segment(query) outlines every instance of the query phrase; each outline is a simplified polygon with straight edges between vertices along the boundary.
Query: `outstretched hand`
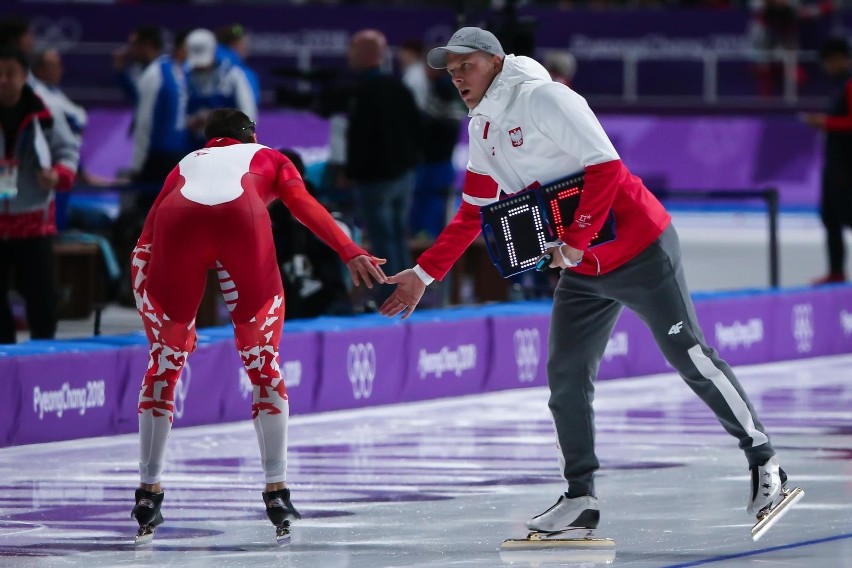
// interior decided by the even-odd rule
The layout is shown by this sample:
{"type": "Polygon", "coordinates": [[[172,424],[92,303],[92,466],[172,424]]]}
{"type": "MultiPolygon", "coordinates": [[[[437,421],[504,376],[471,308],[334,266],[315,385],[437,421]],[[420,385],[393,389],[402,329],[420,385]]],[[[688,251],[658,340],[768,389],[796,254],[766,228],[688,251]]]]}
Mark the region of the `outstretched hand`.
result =
{"type": "Polygon", "coordinates": [[[351,276],[354,285],[359,286],[362,282],[369,288],[373,287],[373,279],[377,283],[388,283],[387,277],[379,266],[386,263],[386,259],[379,258],[367,255],[359,255],[349,260],[346,264],[351,276]]]}
{"type": "Polygon", "coordinates": [[[387,279],[387,283],[398,285],[396,289],[386,301],[382,305],[378,311],[383,315],[393,317],[404,312],[402,319],[406,319],[415,309],[426,289],[426,285],[414,271],[413,269],[406,269],[387,279]]]}
{"type": "Polygon", "coordinates": [[[826,115],[823,113],[799,113],[799,119],[810,126],[821,130],[825,129],[826,121],[826,115]]]}

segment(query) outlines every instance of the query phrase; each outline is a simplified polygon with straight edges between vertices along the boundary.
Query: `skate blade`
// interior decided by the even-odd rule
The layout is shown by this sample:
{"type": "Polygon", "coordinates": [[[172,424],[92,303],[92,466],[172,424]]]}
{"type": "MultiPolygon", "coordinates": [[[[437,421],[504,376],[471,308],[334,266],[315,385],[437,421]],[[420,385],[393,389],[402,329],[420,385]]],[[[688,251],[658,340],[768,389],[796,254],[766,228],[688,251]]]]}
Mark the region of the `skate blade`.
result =
{"type": "Polygon", "coordinates": [[[533,565],[538,565],[545,561],[568,565],[585,564],[612,564],[616,557],[615,542],[611,539],[593,537],[591,531],[580,532],[568,531],[563,531],[558,533],[545,533],[533,532],[528,535],[526,539],[508,539],[501,544],[499,554],[502,562],[511,563],[529,563],[533,565]],[[566,534],[576,534],[576,537],[567,537],[566,534]]]}
{"type": "Polygon", "coordinates": [[[153,541],[154,533],[154,528],[150,526],[145,526],[139,528],[138,532],[135,538],[134,544],[137,546],[145,545],[153,541]]]}
{"type": "Polygon", "coordinates": [[[804,496],[804,491],[800,488],[796,487],[790,491],[783,493],[784,497],[783,500],[758,521],[751,530],[753,541],[757,541],[778,521],[790,510],[790,508],[804,496]]]}
{"type": "Polygon", "coordinates": [[[500,546],[500,551],[515,550],[546,550],[551,549],[574,550],[615,550],[615,543],[612,539],[595,537],[594,532],[588,529],[572,529],[551,533],[534,531],[529,533],[525,539],[507,539],[500,546]]]}

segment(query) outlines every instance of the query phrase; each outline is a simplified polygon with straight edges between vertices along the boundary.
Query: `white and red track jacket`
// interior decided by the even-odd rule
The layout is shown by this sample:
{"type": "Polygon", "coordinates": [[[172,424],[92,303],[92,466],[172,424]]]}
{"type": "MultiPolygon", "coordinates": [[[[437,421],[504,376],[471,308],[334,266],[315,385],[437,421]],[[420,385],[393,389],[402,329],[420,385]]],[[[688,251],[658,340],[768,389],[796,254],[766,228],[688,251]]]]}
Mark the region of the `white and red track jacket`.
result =
{"type": "Polygon", "coordinates": [[[671,217],[638,177],[632,175],[624,165],[585,99],[565,85],[553,82],[544,67],[530,57],[508,55],[504,60],[503,70],[494,80],[479,105],[470,111],[469,136],[470,151],[461,207],[433,245],[420,256],[415,271],[427,283],[442,278],[481,231],[479,207],[498,201],[501,193],[512,194],[528,188],[547,184],[581,171],[585,174],[584,188],[573,222],[559,234],[564,243],[586,252],[582,263],[572,270],[589,276],[611,271],[634,257],[656,239],[670,223],[671,217]],[[611,210],[614,218],[615,239],[589,248],[589,244],[604,224],[611,210]]]}
{"type": "Polygon", "coordinates": [[[147,217],[138,245],[151,244],[159,205],[167,195],[175,191],[188,192],[190,201],[212,206],[233,200],[243,192],[256,193],[267,205],[277,198],[281,199],[295,217],[333,249],[345,263],[358,255],[369,255],[363,249],[352,242],[329,213],[308,192],[300,175],[291,161],[278,151],[262,145],[249,143],[243,144],[231,138],[216,138],[210,140],[204,148],[191,153],[172,170],[147,217]],[[202,165],[190,159],[195,153],[212,153],[217,159],[211,164],[206,162],[202,165]],[[187,179],[193,180],[187,187],[187,179]]]}

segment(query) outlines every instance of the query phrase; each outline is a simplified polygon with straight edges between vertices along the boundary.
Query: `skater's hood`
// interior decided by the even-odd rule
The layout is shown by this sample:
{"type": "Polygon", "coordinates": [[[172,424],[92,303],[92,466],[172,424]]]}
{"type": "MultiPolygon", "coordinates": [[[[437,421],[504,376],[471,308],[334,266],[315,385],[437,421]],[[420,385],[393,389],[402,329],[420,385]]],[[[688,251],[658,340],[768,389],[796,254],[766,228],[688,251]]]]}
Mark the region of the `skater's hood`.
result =
{"type": "Polygon", "coordinates": [[[471,117],[478,115],[489,116],[495,116],[504,110],[512,101],[518,90],[518,85],[528,85],[535,86],[552,82],[550,74],[537,60],[524,56],[506,55],[503,60],[503,69],[494,79],[479,104],[468,112],[471,117]]]}

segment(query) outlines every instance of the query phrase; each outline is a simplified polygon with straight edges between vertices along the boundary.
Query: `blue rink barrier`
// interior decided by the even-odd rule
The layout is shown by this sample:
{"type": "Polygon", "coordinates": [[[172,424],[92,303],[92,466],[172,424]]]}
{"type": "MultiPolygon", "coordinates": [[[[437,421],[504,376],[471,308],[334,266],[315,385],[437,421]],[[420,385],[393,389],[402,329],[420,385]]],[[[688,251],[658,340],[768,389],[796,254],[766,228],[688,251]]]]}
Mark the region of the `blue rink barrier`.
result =
{"type": "MultiPolygon", "coordinates": [[[[293,414],[362,407],[533,386],[546,386],[545,368],[551,302],[542,301],[418,311],[405,321],[372,315],[287,321],[280,346],[280,360],[293,414]]],[[[139,386],[148,363],[147,342],[142,332],[71,340],[37,341],[0,347],[0,400],[8,401],[0,419],[0,447],[132,432],[137,428],[136,409],[139,386]]],[[[733,366],[852,352],[852,285],[838,285],[819,288],[695,295],[696,309],[707,339],[733,366]]],[[[252,388],[235,348],[231,326],[200,329],[198,348],[191,354],[176,392],[175,427],[210,424],[250,418],[252,388]]],[[[613,330],[601,364],[599,379],[625,378],[670,371],[647,328],[627,309],[613,330]]]]}

